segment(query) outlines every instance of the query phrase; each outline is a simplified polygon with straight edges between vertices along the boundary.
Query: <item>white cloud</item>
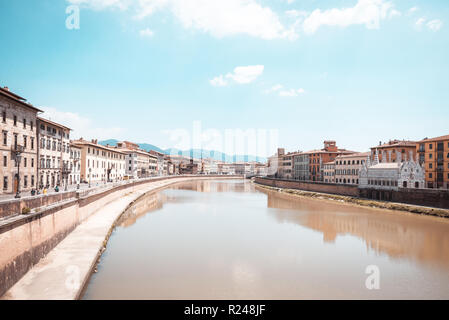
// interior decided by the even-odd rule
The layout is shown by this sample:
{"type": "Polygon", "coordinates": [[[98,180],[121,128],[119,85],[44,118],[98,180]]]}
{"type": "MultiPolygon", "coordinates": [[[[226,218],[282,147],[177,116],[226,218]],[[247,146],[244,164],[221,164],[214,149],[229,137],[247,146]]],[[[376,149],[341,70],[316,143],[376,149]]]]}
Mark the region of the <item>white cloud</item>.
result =
{"type": "Polygon", "coordinates": [[[418,7],[413,7],[408,10],[408,14],[410,15],[416,12],[417,10],[418,12],[418,7]]]}
{"type": "Polygon", "coordinates": [[[397,10],[394,9],[390,11],[389,16],[390,19],[396,17],[398,17],[402,15],[402,13],[397,10]]]}
{"type": "Polygon", "coordinates": [[[215,79],[210,80],[210,84],[217,87],[222,87],[227,85],[229,83],[224,79],[223,75],[220,75],[220,76],[213,78],[215,79]]]}
{"type": "Polygon", "coordinates": [[[216,77],[210,81],[211,85],[216,86],[227,86],[229,79],[238,84],[247,84],[252,82],[262,75],[264,69],[264,65],[255,65],[253,66],[239,66],[234,69],[233,73],[229,73],[225,76],[221,75],[216,77]]]}
{"type": "Polygon", "coordinates": [[[380,25],[381,20],[386,19],[393,8],[392,4],[383,0],[359,0],[354,7],[339,9],[335,8],[323,11],[319,9],[314,10],[305,20],[303,24],[303,29],[306,34],[314,34],[322,25],[345,27],[352,25],[364,25],[369,29],[378,29],[380,25]]]}
{"type": "Polygon", "coordinates": [[[154,34],[154,32],[148,28],[142,30],[140,30],[139,34],[141,35],[139,36],[146,37],[152,37],[154,34]]]}
{"type": "Polygon", "coordinates": [[[289,10],[285,11],[285,13],[288,17],[295,18],[303,18],[307,16],[309,12],[301,10],[297,10],[291,9],[293,10],[289,10]]]}
{"type": "Polygon", "coordinates": [[[294,39],[298,36],[291,29],[284,26],[281,22],[277,14],[267,6],[260,5],[257,0],[153,0],[67,0],[75,4],[83,4],[95,9],[102,9],[110,7],[117,7],[121,9],[128,9],[133,3],[133,7],[136,12],[136,17],[141,19],[161,10],[169,10],[181,23],[185,28],[199,30],[219,38],[229,36],[240,34],[245,34],[255,37],[269,40],[283,38],[294,39]]]}
{"type": "Polygon", "coordinates": [[[278,91],[284,87],[280,84],[277,84],[275,85],[269,89],[264,91],[266,92],[265,93],[269,94],[270,93],[278,91]]]}
{"type": "Polygon", "coordinates": [[[91,8],[95,10],[102,10],[108,8],[117,8],[121,10],[125,10],[130,6],[133,1],[134,0],[68,0],[69,3],[77,5],[85,6],[91,8]]]}
{"type": "Polygon", "coordinates": [[[436,32],[436,31],[440,30],[443,25],[443,23],[442,21],[438,19],[433,19],[435,20],[432,20],[427,23],[427,27],[432,31],[436,32]]]}
{"type": "Polygon", "coordinates": [[[284,86],[280,84],[277,84],[265,91],[263,91],[267,94],[273,93],[277,92],[278,95],[282,97],[296,97],[305,93],[305,91],[303,88],[297,89],[284,89],[284,86]]]}
{"type": "Polygon", "coordinates": [[[256,65],[252,66],[243,66],[237,67],[235,68],[233,73],[228,73],[225,78],[229,78],[240,84],[247,84],[252,82],[262,74],[264,70],[264,66],[262,65],[256,65]]]}
{"type": "Polygon", "coordinates": [[[73,129],[71,137],[76,139],[82,137],[85,139],[98,139],[102,140],[117,137],[123,134],[124,130],[123,128],[115,127],[106,128],[96,127],[95,122],[91,119],[82,116],[77,113],[59,111],[58,109],[49,107],[40,108],[45,112],[41,116],[41,117],[54,121],[73,129]]]}
{"type": "MultiPolygon", "coordinates": [[[[400,16],[401,12],[395,10],[393,4],[387,0],[352,0],[357,1],[353,7],[343,8],[335,8],[324,10],[316,9],[311,12],[296,10],[288,10],[284,12],[282,21],[277,13],[267,5],[261,4],[262,0],[66,0],[72,3],[84,5],[94,9],[117,8],[123,10],[132,9],[134,17],[141,19],[152,15],[157,12],[164,11],[171,13],[180,23],[186,29],[198,30],[218,38],[242,34],[267,40],[276,39],[285,39],[294,40],[298,38],[300,33],[313,34],[322,26],[333,26],[346,27],[352,25],[364,25],[371,30],[379,28],[381,20],[400,16]]],[[[292,0],[282,0],[290,5],[292,0]]]]}
{"type": "Polygon", "coordinates": [[[415,27],[419,30],[421,30],[426,20],[427,19],[420,17],[422,18],[417,19],[415,23],[415,27]]]}
{"type": "Polygon", "coordinates": [[[296,97],[305,93],[305,90],[301,88],[299,89],[295,89],[283,90],[279,92],[279,96],[284,97],[296,97]]]}

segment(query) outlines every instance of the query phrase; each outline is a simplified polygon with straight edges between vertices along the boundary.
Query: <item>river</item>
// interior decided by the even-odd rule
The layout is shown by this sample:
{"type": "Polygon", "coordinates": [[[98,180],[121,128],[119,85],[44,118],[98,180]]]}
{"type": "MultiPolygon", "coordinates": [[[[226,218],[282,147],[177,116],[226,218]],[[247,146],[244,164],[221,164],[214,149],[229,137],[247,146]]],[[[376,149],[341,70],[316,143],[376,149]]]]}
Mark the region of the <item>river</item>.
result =
{"type": "Polygon", "coordinates": [[[449,223],[448,219],[357,206],[328,200],[310,199],[266,190],[255,186],[248,180],[205,180],[177,184],[157,193],[146,196],[125,213],[119,222],[98,265],[98,272],[93,274],[85,290],[84,299],[391,299],[449,299],[449,223]]]}

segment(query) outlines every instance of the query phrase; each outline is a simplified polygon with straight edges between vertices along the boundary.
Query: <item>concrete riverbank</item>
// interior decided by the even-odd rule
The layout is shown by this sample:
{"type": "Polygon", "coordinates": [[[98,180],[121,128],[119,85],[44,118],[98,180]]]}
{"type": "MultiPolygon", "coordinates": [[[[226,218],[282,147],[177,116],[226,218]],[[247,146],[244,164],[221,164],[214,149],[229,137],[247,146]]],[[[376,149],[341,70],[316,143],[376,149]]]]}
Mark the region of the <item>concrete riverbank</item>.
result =
{"type": "Polygon", "coordinates": [[[332,201],[337,201],[360,206],[384,209],[402,211],[411,213],[428,215],[445,218],[449,218],[449,210],[429,207],[412,205],[406,204],[375,200],[367,199],[363,199],[356,197],[324,193],[307,191],[295,189],[273,187],[254,182],[257,187],[262,189],[271,190],[288,194],[303,197],[313,198],[332,201]]]}
{"type": "MultiPolygon", "coordinates": [[[[64,223],[67,219],[81,221],[80,224],[63,231],[62,240],[47,254],[38,262],[2,296],[2,299],[29,300],[61,299],[66,300],[78,299],[91,273],[103,251],[117,220],[125,210],[142,196],[151,192],[155,192],[170,185],[177,183],[194,179],[206,179],[237,178],[235,177],[218,177],[183,177],[158,180],[132,188],[119,190],[119,193],[111,193],[103,197],[97,196],[97,199],[92,199],[83,207],[90,212],[83,212],[83,209],[66,211],[74,205],[65,208],[64,223]]],[[[1,240],[9,240],[21,234],[16,232],[13,234],[3,234],[1,240]]],[[[57,227],[62,221],[55,223],[55,217],[53,214],[53,229],[62,229],[57,227]]],[[[39,217],[39,229],[45,227],[45,223],[39,217]]],[[[53,232],[51,237],[62,233],[60,232],[53,232]]],[[[21,241],[26,243],[30,239],[25,239],[21,241]]],[[[31,233],[36,233],[36,230],[31,230],[31,233]]],[[[14,232],[18,227],[9,231],[14,232]]],[[[14,266],[16,260],[12,259],[14,266]]]]}

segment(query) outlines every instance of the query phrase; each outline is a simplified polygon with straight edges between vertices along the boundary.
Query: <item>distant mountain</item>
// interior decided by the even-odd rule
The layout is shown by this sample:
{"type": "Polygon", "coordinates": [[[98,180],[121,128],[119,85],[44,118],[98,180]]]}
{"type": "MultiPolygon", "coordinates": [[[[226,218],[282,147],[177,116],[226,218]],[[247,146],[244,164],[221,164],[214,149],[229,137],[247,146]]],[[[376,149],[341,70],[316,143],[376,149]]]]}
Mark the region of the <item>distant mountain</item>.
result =
{"type": "MultiPolygon", "coordinates": [[[[202,159],[211,158],[218,161],[231,162],[251,162],[255,161],[264,163],[268,160],[264,157],[260,157],[249,155],[238,155],[232,156],[218,151],[210,150],[202,150],[196,149],[184,150],[180,150],[175,148],[171,148],[164,150],[158,147],[151,144],[145,143],[138,143],[139,147],[144,150],[149,151],[153,150],[159,152],[164,153],[168,155],[182,155],[188,157],[192,157],[197,159],[204,158],[202,159]]],[[[112,139],[97,142],[102,145],[118,146],[117,145],[118,140],[112,139]]]]}

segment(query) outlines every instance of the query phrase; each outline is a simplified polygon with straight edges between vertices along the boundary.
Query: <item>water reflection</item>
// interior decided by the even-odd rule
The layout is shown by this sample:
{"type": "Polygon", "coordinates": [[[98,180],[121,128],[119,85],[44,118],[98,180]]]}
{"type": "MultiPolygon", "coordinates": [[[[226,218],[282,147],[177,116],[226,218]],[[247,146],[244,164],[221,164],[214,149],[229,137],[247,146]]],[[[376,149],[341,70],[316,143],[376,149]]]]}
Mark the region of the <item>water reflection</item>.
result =
{"type": "Polygon", "coordinates": [[[434,218],[366,208],[320,200],[296,197],[276,192],[256,189],[249,181],[229,181],[199,181],[178,184],[158,193],[147,195],[125,213],[111,239],[98,267],[99,272],[93,275],[86,290],[85,299],[340,299],[413,299],[420,298],[449,299],[449,221],[434,218]],[[368,290],[365,286],[367,265],[377,265],[381,271],[381,290],[368,290]]]}
{"type": "Polygon", "coordinates": [[[337,236],[350,235],[363,239],[369,249],[373,250],[378,254],[383,253],[392,258],[405,258],[422,263],[427,263],[449,270],[449,227],[447,219],[422,216],[400,212],[370,208],[363,208],[347,204],[340,204],[332,201],[309,199],[259,188],[257,189],[267,195],[267,204],[268,208],[287,209],[279,211],[273,211],[269,214],[279,222],[291,222],[321,232],[325,242],[335,242],[337,236]]]}

